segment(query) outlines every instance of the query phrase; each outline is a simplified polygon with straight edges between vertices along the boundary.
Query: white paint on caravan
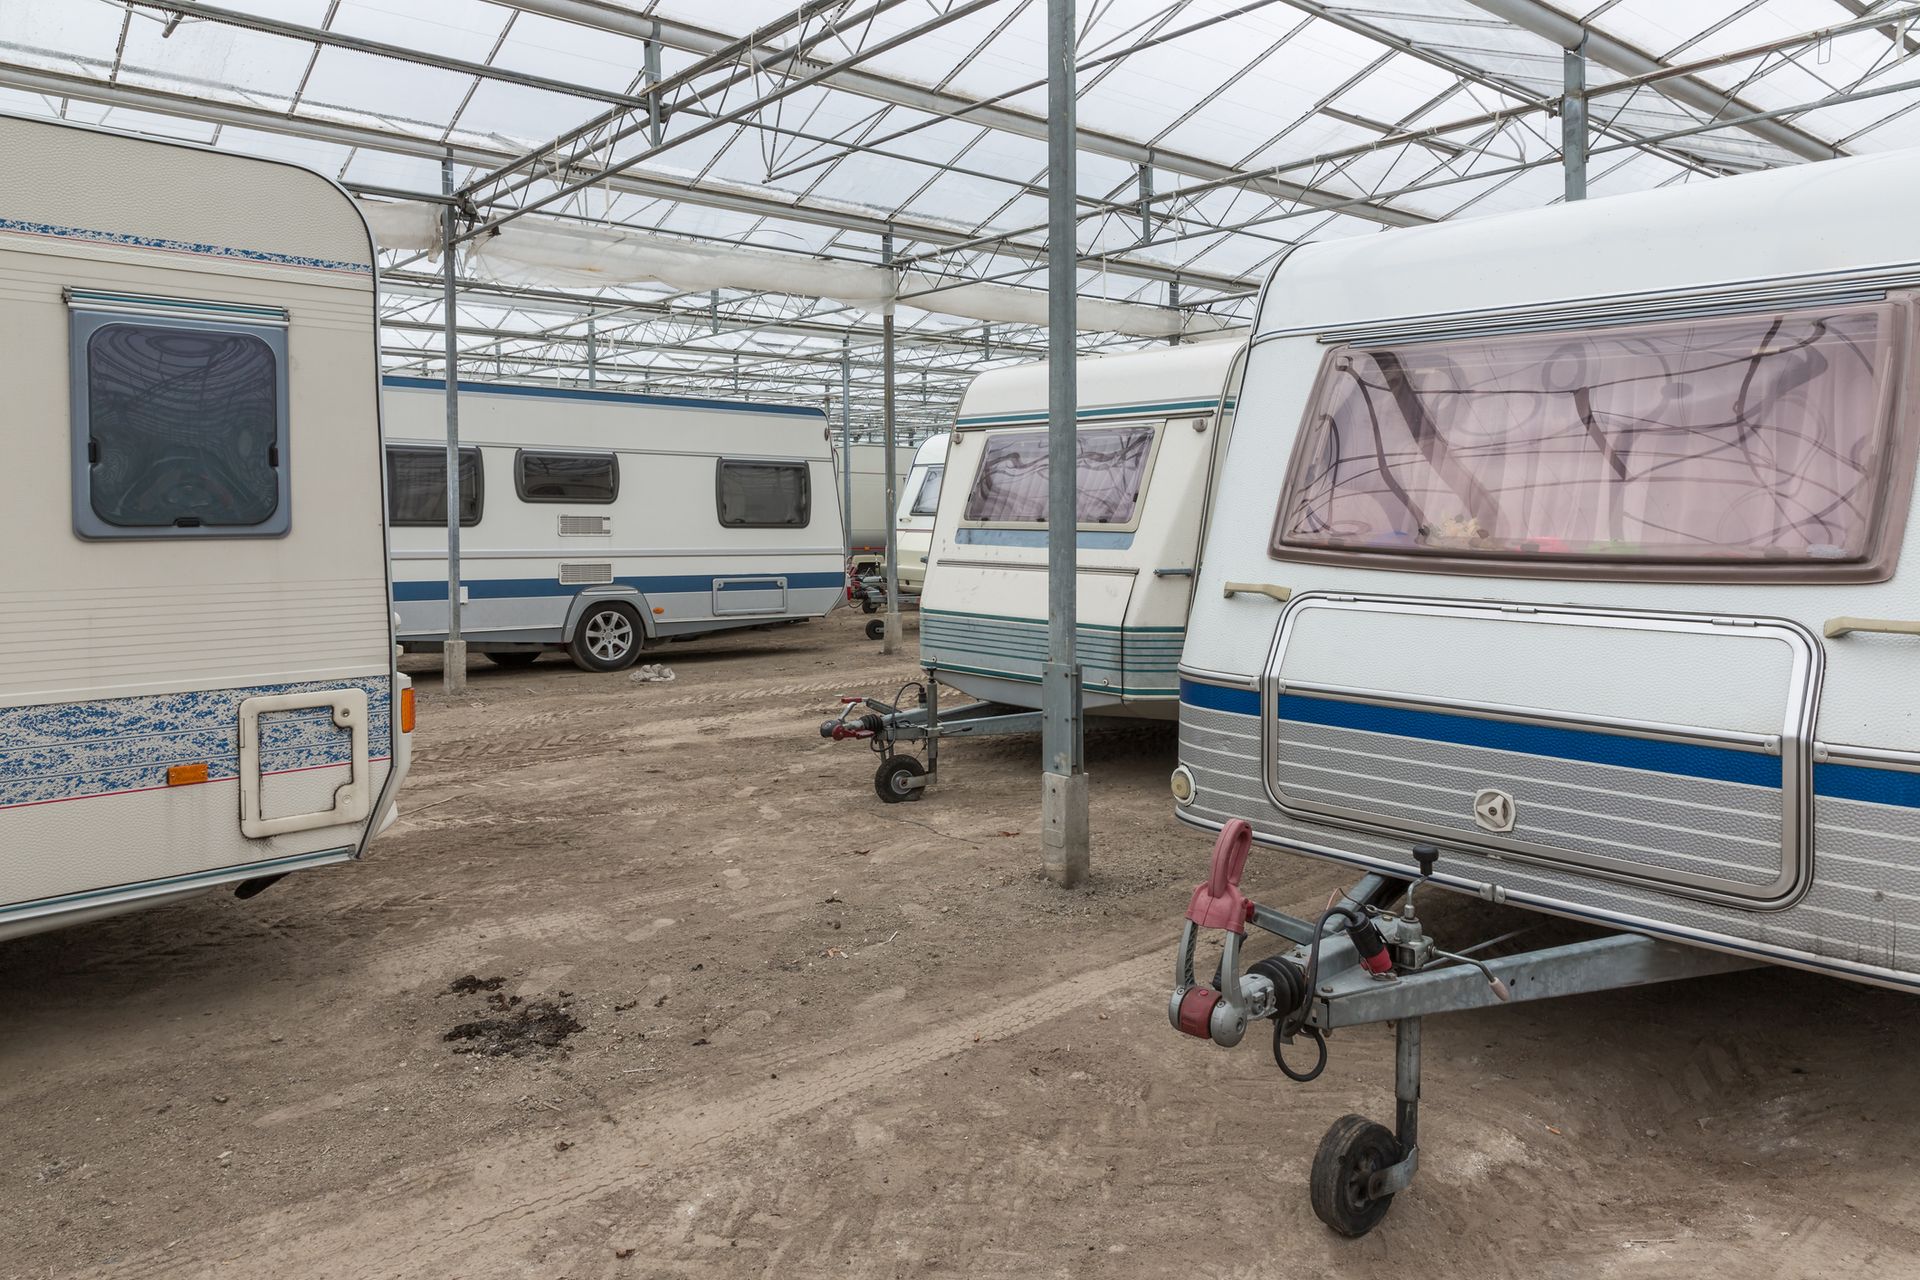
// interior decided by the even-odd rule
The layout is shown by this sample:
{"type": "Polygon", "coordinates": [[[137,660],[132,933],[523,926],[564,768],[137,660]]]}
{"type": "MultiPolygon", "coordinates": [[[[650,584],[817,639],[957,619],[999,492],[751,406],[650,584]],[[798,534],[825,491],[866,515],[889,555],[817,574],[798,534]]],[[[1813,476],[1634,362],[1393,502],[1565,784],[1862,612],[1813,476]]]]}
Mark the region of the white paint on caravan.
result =
{"type": "MultiPolygon", "coordinates": [[[[1187,617],[1207,491],[1220,443],[1230,433],[1232,400],[1227,388],[1243,348],[1234,342],[1212,342],[1089,359],[1078,366],[1081,503],[1078,539],[1078,655],[1083,668],[1084,705],[1089,712],[1174,718],[1177,698],[1176,666],[1187,617]]],[[[1047,372],[1044,363],[982,373],[966,391],[949,447],[921,608],[921,662],[948,684],[994,703],[1037,707],[1040,675],[1048,650],[1046,511],[1047,372]]]]}
{"type": "MultiPolygon", "coordinates": [[[[462,631],[471,648],[504,663],[531,660],[542,648],[565,647],[586,670],[617,670],[633,663],[644,643],[823,616],[844,599],[839,510],[824,415],[818,409],[532,385],[462,382],[459,394],[462,460],[462,631]]],[[[395,588],[403,642],[410,648],[436,649],[446,638],[445,385],[437,380],[389,376],[385,384],[395,588]]]]}
{"type": "MultiPolygon", "coordinates": [[[[851,517],[847,520],[850,569],[857,574],[884,573],[886,532],[888,517],[884,445],[877,443],[856,443],[844,450],[838,448],[836,431],[836,471],[843,465],[851,468],[851,517]]],[[[910,446],[902,445],[896,448],[896,495],[903,490],[914,453],[910,446]]],[[[836,503],[843,490],[836,487],[836,503]]],[[[836,474],[836,485],[841,484],[841,477],[836,474]]]]}
{"type": "Polygon", "coordinates": [[[950,436],[943,434],[924,440],[915,452],[906,480],[901,487],[895,522],[898,575],[903,594],[916,594],[922,589],[931,548],[932,536],[944,475],[950,436]]]}
{"type": "Polygon", "coordinates": [[[296,166],[44,122],[0,117],[0,146],[11,176],[0,201],[0,341],[8,355],[7,469],[0,481],[0,541],[10,548],[0,607],[0,936],[11,936],[357,857],[394,812],[392,794],[407,770],[409,735],[396,725],[412,691],[396,669],[382,514],[374,260],[370,235],[350,196],[326,179],[296,166]]]}
{"type": "Polygon", "coordinates": [[[1439,846],[1439,885],[1640,933],[1907,989],[1920,986],[1920,719],[1915,716],[1920,522],[1910,518],[1915,460],[1918,152],[1812,164],[1693,186],[1299,248],[1265,288],[1183,655],[1181,758],[1195,785],[1179,816],[1208,830],[1244,817],[1263,844],[1410,879],[1415,843],[1439,846]],[[1274,595],[1224,592],[1229,581],[1273,586],[1274,595]]]}

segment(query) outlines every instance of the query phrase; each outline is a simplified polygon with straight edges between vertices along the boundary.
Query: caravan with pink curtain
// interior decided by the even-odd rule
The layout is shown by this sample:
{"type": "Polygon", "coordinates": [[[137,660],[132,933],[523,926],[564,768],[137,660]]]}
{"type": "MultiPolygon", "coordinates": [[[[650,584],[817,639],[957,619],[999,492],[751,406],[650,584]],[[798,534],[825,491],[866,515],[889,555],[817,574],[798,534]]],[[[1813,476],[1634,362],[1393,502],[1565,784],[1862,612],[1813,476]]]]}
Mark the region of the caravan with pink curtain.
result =
{"type": "MultiPolygon", "coordinates": [[[[1177,664],[1186,629],[1207,491],[1231,425],[1230,377],[1246,348],[1235,341],[1215,341],[1084,360],[1078,364],[1078,651],[1084,672],[1084,703],[1090,713],[1174,718],[1177,713],[1177,664]]],[[[921,603],[921,663],[944,683],[1001,706],[1036,707],[1048,647],[1047,578],[1047,365],[1034,364],[983,373],[969,384],[950,440],[921,603]]]]}
{"type": "MultiPolygon", "coordinates": [[[[1395,1130],[1349,1115],[1332,1126],[1313,1161],[1313,1208],[1343,1235],[1369,1231],[1416,1169],[1422,1015],[1774,963],[1912,991],[1920,988],[1920,524],[1910,519],[1915,465],[1919,152],[1814,163],[1714,182],[1300,247],[1278,266],[1261,297],[1232,437],[1220,468],[1180,670],[1180,762],[1172,781],[1178,817],[1217,835],[1212,872],[1189,906],[1169,1015],[1179,1031],[1230,1046],[1271,1018],[1276,1062],[1294,1080],[1319,1074],[1331,1029],[1392,1020],[1397,1035],[1395,1130]],[[1610,934],[1520,953],[1430,937],[1413,912],[1414,889],[1427,885],[1603,926],[1610,934]],[[1358,882],[1314,922],[1253,904],[1238,883],[1252,848],[1349,864],[1358,882]],[[1249,926],[1281,935],[1291,947],[1240,970],[1239,944],[1249,926]],[[1218,977],[1196,982],[1195,939],[1215,929],[1226,936],[1218,977]]],[[[1249,888],[1286,872],[1259,858],[1249,888]]]]}

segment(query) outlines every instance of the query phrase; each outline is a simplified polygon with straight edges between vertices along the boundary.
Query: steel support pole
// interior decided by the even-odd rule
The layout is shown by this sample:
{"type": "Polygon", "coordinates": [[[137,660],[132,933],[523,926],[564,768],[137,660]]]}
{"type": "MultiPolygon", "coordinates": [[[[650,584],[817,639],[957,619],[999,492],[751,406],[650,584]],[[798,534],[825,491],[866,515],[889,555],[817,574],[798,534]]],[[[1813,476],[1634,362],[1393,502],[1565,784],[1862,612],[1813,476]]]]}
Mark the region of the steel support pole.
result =
{"type": "MultiPolygon", "coordinates": [[[[454,244],[456,233],[456,208],[451,202],[443,208],[442,224],[443,316],[445,378],[448,613],[446,638],[443,647],[443,688],[451,694],[463,693],[466,685],[466,644],[462,636],[462,601],[460,549],[460,518],[461,502],[458,397],[459,362],[458,355],[457,294],[454,244]]],[[[452,159],[442,159],[442,191],[450,195],[454,189],[452,159]]]]}
{"type": "Polygon", "coordinates": [[[594,318],[590,315],[587,322],[587,334],[586,369],[589,389],[597,386],[597,360],[598,356],[596,327],[594,318]]]}
{"type": "Polygon", "coordinates": [[[1563,78],[1564,92],[1561,107],[1562,151],[1566,202],[1581,200],[1586,197],[1588,146],[1588,118],[1586,94],[1586,42],[1584,36],[1578,46],[1563,51],[1563,78]]]}
{"type": "MultiPolygon", "coordinates": [[[[888,299],[883,313],[882,344],[884,411],[884,444],[883,449],[886,613],[881,653],[890,655],[896,652],[900,638],[900,617],[898,591],[897,522],[896,517],[897,495],[895,421],[896,388],[895,365],[895,318],[893,301],[888,299]]],[[[882,264],[891,267],[893,256],[892,235],[882,235],[882,264]]]]}
{"type": "Polygon", "coordinates": [[[843,523],[843,559],[850,567],[851,561],[852,480],[850,386],[850,337],[843,337],[840,371],[840,401],[841,417],[840,446],[841,507],[843,523]]]}
{"type": "Polygon", "coordinates": [[[1049,656],[1043,680],[1043,864],[1048,877],[1063,887],[1074,887],[1087,877],[1090,862],[1087,781],[1084,769],[1081,673],[1076,654],[1077,604],[1077,445],[1076,302],[1077,298],[1075,0],[1047,0],[1049,268],[1049,436],[1048,561],[1049,656]]]}
{"type": "MultiPolygon", "coordinates": [[[[658,23],[654,28],[654,37],[643,42],[643,60],[647,87],[650,91],[661,80],[661,61],[658,23]]],[[[651,146],[657,148],[662,144],[664,132],[658,95],[649,91],[647,98],[648,120],[648,137],[651,146]]]]}

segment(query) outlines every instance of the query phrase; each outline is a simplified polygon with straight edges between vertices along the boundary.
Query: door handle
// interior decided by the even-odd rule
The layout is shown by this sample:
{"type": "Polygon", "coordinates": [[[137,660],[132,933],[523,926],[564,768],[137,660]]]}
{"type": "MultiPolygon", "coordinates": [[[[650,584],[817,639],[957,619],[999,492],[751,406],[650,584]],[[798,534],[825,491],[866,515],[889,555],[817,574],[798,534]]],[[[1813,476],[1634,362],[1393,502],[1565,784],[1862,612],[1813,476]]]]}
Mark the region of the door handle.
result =
{"type": "Polygon", "coordinates": [[[1223,594],[1227,599],[1241,593],[1262,595],[1283,603],[1291,599],[1292,592],[1290,588],[1272,584],[1258,583],[1228,582],[1223,585],[1223,594]]]}
{"type": "Polygon", "coordinates": [[[1836,639],[1857,632],[1920,636],[1920,621],[1889,619],[1878,619],[1844,616],[1828,619],[1824,625],[1824,634],[1827,638],[1836,639]]]}

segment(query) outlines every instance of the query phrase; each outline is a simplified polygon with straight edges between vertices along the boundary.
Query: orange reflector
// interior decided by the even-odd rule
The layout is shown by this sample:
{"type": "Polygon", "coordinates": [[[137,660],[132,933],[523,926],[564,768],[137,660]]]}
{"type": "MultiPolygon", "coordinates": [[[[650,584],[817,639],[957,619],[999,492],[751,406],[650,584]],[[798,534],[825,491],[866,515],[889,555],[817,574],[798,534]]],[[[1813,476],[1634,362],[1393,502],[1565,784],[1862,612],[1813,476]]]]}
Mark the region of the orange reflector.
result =
{"type": "Polygon", "coordinates": [[[652,611],[656,616],[663,615],[666,611],[664,607],[653,607],[652,611]]]}
{"type": "Polygon", "coordinates": [[[410,734],[414,731],[415,721],[415,690],[410,687],[401,691],[400,714],[400,727],[402,732],[410,734]]]}
{"type": "Polygon", "coordinates": [[[209,766],[205,762],[172,766],[167,771],[167,785],[171,787],[204,783],[209,780],[209,766]]]}

